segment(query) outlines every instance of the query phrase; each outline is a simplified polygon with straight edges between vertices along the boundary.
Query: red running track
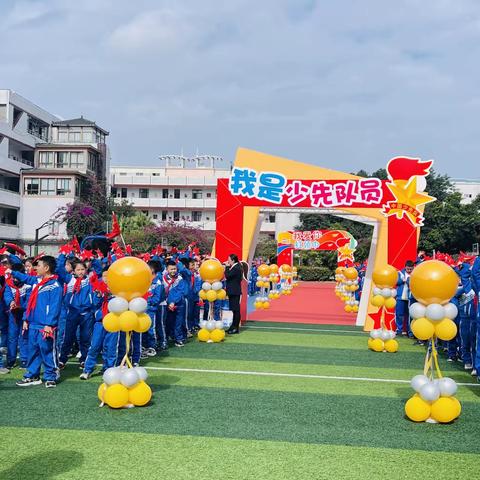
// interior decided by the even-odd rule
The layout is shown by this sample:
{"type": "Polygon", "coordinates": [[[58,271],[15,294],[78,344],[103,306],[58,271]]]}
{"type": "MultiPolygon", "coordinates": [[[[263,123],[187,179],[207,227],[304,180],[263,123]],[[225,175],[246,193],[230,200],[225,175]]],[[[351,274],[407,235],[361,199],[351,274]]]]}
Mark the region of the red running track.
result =
{"type": "Polygon", "coordinates": [[[291,295],[287,296],[283,295],[278,299],[271,301],[270,309],[262,310],[257,310],[248,314],[248,320],[278,322],[318,324],[355,325],[356,318],[356,314],[352,313],[346,313],[344,310],[344,304],[336,296],[334,290],[335,282],[300,282],[300,285],[294,288],[291,295]]]}

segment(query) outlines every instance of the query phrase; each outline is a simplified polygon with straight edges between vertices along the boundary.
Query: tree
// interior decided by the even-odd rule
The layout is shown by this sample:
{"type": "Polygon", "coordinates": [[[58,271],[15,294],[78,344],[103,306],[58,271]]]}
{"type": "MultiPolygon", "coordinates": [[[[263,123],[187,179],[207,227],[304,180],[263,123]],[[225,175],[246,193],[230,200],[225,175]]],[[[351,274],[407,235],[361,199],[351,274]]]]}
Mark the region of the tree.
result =
{"type": "Polygon", "coordinates": [[[267,235],[260,235],[256,248],[254,256],[256,258],[260,257],[264,259],[268,259],[272,262],[276,258],[277,254],[277,243],[276,239],[272,239],[267,235]]]}

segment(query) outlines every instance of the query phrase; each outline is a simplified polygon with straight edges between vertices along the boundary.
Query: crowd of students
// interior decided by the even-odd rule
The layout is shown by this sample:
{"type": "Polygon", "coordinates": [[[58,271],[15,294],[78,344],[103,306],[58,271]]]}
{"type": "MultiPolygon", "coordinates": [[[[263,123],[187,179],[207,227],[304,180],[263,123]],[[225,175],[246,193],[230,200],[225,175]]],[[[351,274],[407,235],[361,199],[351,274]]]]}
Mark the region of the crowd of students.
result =
{"type": "MultiPolygon", "coordinates": [[[[46,387],[56,387],[62,368],[76,356],[81,370],[80,378],[87,380],[95,370],[99,355],[103,360],[103,370],[119,364],[126,352],[125,333],[109,333],[103,327],[102,320],[106,313],[111,296],[106,281],[106,273],[110,264],[125,253],[117,246],[104,256],[101,252],[81,251],[70,242],[57,257],[42,255],[37,258],[26,258],[22,249],[10,243],[0,250],[0,374],[7,374],[16,366],[25,370],[24,378],[16,385],[25,386],[41,384],[41,368],[46,387]]],[[[138,364],[142,358],[152,357],[172,346],[182,348],[199,328],[201,309],[203,304],[203,319],[207,318],[209,305],[202,302],[198,296],[203,284],[198,271],[202,258],[191,244],[183,251],[159,251],[143,255],[151,270],[153,279],[146,297],[148,306],[147,313],[152,319],[152,327],[144,334],[132,333],[130,349],[133,364],[138,364]]],[[[214,305],[214,319],[222,319],[223,302],[217,301],[214,305]]],[[[230,257],[227,269],[227,280],[230,267],[236,263],[230,257]]],[[[228,333],[238,333],[238,326],[228,333]]]]}

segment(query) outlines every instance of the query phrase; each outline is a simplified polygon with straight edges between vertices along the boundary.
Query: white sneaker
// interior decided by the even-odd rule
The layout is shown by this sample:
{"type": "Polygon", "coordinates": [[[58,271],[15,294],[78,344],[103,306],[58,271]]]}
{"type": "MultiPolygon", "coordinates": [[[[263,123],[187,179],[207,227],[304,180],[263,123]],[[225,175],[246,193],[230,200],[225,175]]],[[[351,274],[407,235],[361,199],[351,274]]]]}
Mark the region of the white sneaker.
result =
{"type": "Polygon", "coordinates": [[[82,372],[84,373],[80,374],[79,378],[83,380],[88,380],[91,376],[92,375],[86,372],[82,372]]]}
{"type": "Polygon", "coordinates": [[[472,369],[471,374],[473,376],[477,376],[477,371],[476,369],[472,369]]]}
{"type": "Polygon", "coordinates": [[[472,364],[467,363],[464,365],[464,369],[467,370],[471,370],[473,368],[472,364]]]}
{"type": "Polygon", "coordinates": [[[10,373],[10,369],[2,367],[1,369],[0,367],[0,373],[1,375],[8,374],[10,373]]]}

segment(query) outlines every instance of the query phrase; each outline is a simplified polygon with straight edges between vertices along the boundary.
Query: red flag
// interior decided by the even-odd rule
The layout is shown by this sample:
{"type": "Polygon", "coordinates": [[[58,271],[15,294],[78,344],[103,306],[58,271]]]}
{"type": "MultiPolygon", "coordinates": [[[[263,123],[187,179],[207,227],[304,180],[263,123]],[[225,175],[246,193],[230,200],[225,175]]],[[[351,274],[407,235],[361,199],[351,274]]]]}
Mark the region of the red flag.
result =
{"type": "Polygon", "coordinates": [[[132,255],[132,249],[131,244],[130,246],[129,244],[125,246],[125,251],[128,255],[132,255]]]}
{"type": "Polygon", "coordinates": [[[74,236],[71,242],[71,245],[73,249],[76,253],[80,253],[81,252],[81,248],[77,238],[78,237],[74,236]]]}
{"type": "Polygon", "coordinates": [[[121,231],[116,214],[112,211],[112,228],[111,232],[106,234],[106,238],[112,239],[120,235],[121,231]]]}

